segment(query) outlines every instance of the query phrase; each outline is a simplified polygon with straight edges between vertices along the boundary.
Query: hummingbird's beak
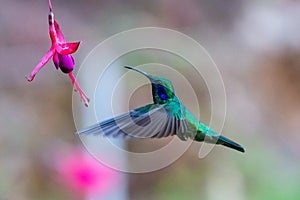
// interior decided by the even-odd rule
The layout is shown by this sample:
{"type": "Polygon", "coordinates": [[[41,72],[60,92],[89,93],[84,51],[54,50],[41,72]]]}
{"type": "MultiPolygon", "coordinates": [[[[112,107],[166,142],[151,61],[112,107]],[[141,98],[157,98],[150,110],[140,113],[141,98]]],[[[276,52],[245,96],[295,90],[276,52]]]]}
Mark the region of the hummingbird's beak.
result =
{"type": "Polygon", "coordinates": [[[137,68],[129,66],[124,66],[125,68],[133,70],[138,72],[144,75],[148,78],[149,78],[151,82],[152,78],[151,75],[137,68]]]}

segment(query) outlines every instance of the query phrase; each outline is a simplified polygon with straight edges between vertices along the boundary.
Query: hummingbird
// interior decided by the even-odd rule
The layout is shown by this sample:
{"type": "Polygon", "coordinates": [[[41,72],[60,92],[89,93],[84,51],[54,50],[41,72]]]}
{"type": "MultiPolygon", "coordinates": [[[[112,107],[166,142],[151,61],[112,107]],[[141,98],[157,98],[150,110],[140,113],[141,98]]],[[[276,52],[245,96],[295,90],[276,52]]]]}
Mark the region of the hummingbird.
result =
{"type": "Polygon", "coordinates": [[[225,146],[241,152],[245,152],[244,148],[235,142],[220,135],[200,121],[183,105],[175,94],[171,81],[163,77],[151,75],[141,70],[141,69],[129,66],[123,66],[126,68],[140,73],[148,78],[151,82],[153,103],[139,108],[134,109],[126,113],[93,125],[83,130],[78,131],[77,134],[85,135],[89,134],[96,135],[100,135],[117,138],[133,138],[137,139],[142,138],[161,138],[175,135],[180,139],[184,141],[191,139],[198,142],[205,142],[225,146]]]}

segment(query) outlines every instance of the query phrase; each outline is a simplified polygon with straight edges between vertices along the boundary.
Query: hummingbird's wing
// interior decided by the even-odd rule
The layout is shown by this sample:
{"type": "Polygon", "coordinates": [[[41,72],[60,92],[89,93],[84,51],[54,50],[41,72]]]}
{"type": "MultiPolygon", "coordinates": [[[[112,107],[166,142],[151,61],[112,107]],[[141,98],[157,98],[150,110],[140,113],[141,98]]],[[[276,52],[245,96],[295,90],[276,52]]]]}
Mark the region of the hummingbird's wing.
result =
{"type": "Polygon", "coordinates": [[[177,135],[180,139],[185,140],[189,137],[185,135],[189,128],[189,124],[187,123],[181,110],[177,107],[176,111],[174,113],[174,105],[170,105],[170,103],[165,104],[149,104],[143,107],[138,108],[133,110],[129,112],[118,116],[114,118],[103,121],[88,128],[77,132],[79,134],[89,134],[109,136],[113,137],[134,138],[158,138],[165,137],[173,135],[177,135]]]}

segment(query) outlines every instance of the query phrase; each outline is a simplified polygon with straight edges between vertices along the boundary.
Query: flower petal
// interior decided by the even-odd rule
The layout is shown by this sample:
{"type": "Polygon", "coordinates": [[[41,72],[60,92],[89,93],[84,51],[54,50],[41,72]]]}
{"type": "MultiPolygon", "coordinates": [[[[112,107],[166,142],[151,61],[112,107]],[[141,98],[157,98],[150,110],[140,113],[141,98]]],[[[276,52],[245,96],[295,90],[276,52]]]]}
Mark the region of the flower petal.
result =
{"type": "Polygon", "coordinates": [[[59,54],[58,53],[59,65],[59,66],[62,72],[67,73],[71,73],[69,72],[73,71],[74,67],[74,60],[72,56],[68,54],[69,55],[59,54]]]}
{"type": "Polygon", "coordinates": [[[60,64],[58,55],[56,52],[53,57],[53,62],[57,70],[59,69],[59,64],[60,64]]]}
{"type": "Polygon", "coordinates": [[[54,26],[57,38],[57,42],[65,42],[65,40],[62,32],[59,27],[58,22],[57,24],[56,20],[54,20],[54,26]]]}
{"type": "Polygon", "coordinates": [[[29,82],[33,80],[36,74],[50,59],[54,54],[55,52],[55,47],[53,46],[52,45],[50,49],[42,59],[34,69],[31,73],[29,77],[26,77],[29,82]]]}
{"type": "Polygon", "coordinates": [[[73,43],[68,43],[56,44],[56,50],[59,54],[63,54],[65,55],[74,53],[78,49],[80,42],[71,42],[73,43]]]}

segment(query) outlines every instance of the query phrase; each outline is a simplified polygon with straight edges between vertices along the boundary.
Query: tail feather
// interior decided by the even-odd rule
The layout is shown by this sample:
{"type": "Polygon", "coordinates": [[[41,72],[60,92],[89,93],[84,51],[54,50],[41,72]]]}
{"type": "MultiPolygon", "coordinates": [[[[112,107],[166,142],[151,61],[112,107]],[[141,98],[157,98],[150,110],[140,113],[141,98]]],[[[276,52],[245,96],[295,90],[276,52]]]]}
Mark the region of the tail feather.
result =
{"type": "Polygon", "coordinates": [[[236,150],[241,152],[245,152],[244,148],[240,145],[222,136],[218,136],[218,139],[217,144],[220,144],[225,146],[236,150]]]}

